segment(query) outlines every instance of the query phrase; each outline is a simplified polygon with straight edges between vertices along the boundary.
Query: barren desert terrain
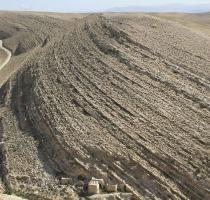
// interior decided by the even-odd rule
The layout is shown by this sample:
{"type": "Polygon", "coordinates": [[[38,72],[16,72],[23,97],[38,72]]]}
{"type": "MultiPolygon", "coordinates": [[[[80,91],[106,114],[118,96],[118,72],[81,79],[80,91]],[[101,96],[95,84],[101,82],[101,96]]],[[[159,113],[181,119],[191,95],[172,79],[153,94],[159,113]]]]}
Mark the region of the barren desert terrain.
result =
{"type": "MultiPolygon", "coordinates": [[[[198,21],[189,26],[189,17],[180,17],[174,18],[167,15],[149,14],[64,14],[42,13],[0,12],[0,38],[3,42],[3,46],[12,54],[10,61],[0,71],[0,172],[1,176],[0,189],[2,193],[13,194],[26,199],[38,199],[42,200],[61,199],[151,199],[210,200],[210,35],[210,26],[207,19],[208,13],[203,17],[194,17],[198,21]],[[111,197],[107,195],[94,197],[88,197],[83,193],[81,177],[94,177],[103,179],[107,182],[126,185],[132,197],[124,192],[111,197]],[[72,182],[64,186],[60,181],[61,177],[67,177],[72,182]],[[194,26],[196,23],[203,27],[194,26]]],[[[5,61],[5,49],[0,49],[0,64],[5,61]]]]}

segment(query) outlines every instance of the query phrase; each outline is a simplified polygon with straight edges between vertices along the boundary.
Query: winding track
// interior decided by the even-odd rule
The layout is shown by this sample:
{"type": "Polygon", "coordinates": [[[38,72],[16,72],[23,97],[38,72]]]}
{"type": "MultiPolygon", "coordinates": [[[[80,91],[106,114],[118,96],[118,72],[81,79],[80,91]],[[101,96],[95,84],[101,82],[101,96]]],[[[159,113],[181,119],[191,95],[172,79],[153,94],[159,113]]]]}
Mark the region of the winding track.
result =
{"type": "Polygon", "coordinates": [[[5,50],[5,52],[7,55],[6,60],[5,58],[5,62],[4,60],[3,62],[0,66],[0,70],[3,69],[6,64],[10,61],[11,57],[11,55],[12,55],[10,51],[4,47],[3,48],[3,43],[1,39],[0,41],[0,47],[4,52],[5,50]]]}

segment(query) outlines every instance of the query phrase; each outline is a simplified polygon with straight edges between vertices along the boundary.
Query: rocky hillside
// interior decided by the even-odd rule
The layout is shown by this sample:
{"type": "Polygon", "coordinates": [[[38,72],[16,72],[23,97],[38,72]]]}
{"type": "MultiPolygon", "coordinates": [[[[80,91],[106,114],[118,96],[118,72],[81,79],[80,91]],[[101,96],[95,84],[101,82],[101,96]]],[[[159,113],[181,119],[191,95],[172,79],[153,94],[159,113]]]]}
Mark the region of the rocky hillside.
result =
{"type": "Polygon", "coordinates": [[[103,178],[104,180],[127,184],[136,199],[187,199],[206,200],[210,198],[210,59],[210,40],[190,31],[182,26],[154,17],[143,15],[136,17],[123,15],[117,16],[90,15],[81,19],[67,21],[50,17],[4,13],[0,24],[0,39],[3,39],[5,46],[13,52],[13,60],[21,55],[25,55],[15,74],[4,84],[0,91],[0,126],[2,190],[30,199],[76,199],[80,193],[79,189],[75,186],[77,178],[82,176],[103,178]],[[73,178],[72,187],[61,186],[59,180],[61,176],[73,178]]]}

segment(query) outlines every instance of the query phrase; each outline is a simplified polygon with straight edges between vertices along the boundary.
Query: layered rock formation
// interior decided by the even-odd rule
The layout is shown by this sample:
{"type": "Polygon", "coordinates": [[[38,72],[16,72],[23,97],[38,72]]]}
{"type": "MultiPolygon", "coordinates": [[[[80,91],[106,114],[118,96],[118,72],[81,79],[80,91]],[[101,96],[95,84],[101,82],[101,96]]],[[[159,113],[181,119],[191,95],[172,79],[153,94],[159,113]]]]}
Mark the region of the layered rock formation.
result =
{"type": "Polygon", "coordinates": [[[77,191],[59,185],[59,175],[71,177],[75,180],[78,176],[82,175],[90,177],[94,176],[110,181],[127,184],[136,199],[209,199],[210,175],[210,111],[210,41],[178,25],[157,18],[144,15],[137,17],[122,16],[118,17],[105,17],[101,15],[91,15],[79,20],[67,21],[45,17],[26,15],[16,15],[4,23],[13,23],[9,26],[5,45],[13,51],[15,57],[25,52],[29,56],[20,67],[16,74],[7,81],[0,91],[1,105],[0,109],[1,147],[1,173],[4,187],[7,192],[12,192],[28,198],[55,199],[76,198],[77,191]],[[10,30],[17,26],[22,26],[21,33],[14,33],[10,30]],[[25,38],[22,42],[18,38],[18,34],[25,38]]]}

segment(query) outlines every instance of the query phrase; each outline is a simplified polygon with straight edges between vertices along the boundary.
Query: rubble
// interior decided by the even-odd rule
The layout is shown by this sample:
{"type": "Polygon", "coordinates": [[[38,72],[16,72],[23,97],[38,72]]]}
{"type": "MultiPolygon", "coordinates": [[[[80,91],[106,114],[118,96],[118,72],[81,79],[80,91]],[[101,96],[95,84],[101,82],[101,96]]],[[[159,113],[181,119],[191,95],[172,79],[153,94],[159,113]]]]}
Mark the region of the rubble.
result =
{"type": "Polygon", "coordinates": [[[91,180],[88,184],[88,193],[91,194],[99,194],[100,192],[99,182],[95,180],[91,180]]]}

